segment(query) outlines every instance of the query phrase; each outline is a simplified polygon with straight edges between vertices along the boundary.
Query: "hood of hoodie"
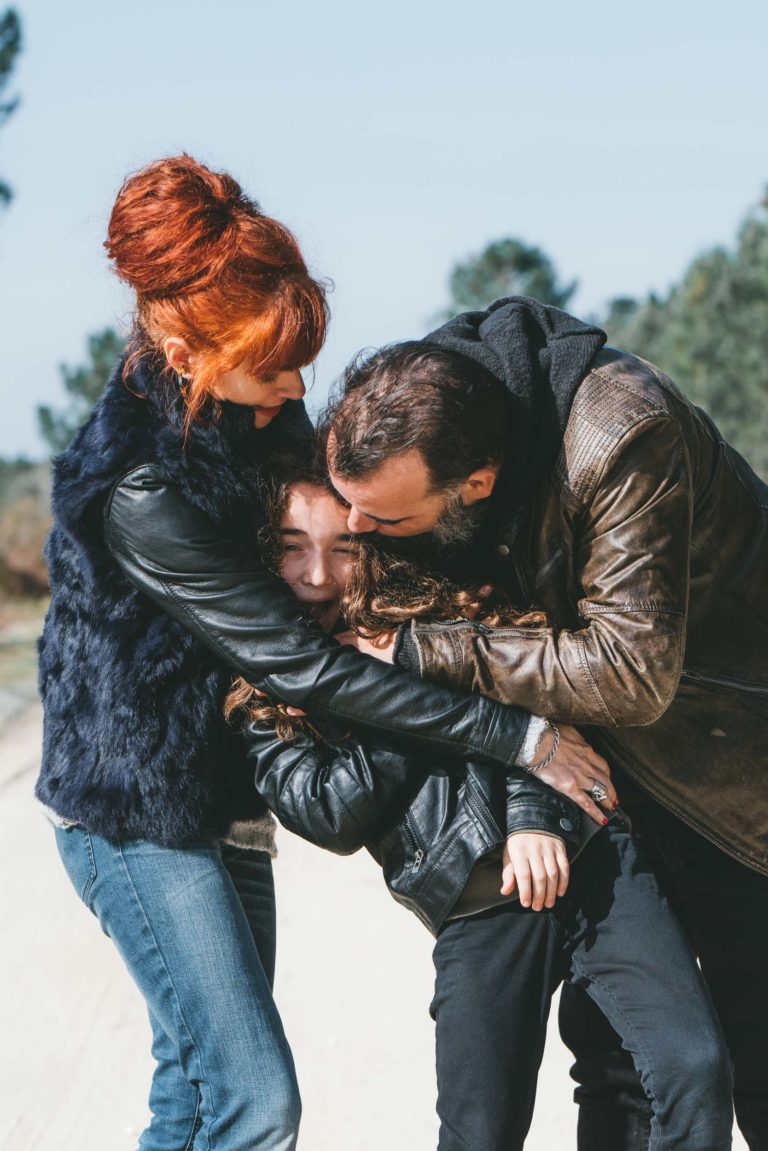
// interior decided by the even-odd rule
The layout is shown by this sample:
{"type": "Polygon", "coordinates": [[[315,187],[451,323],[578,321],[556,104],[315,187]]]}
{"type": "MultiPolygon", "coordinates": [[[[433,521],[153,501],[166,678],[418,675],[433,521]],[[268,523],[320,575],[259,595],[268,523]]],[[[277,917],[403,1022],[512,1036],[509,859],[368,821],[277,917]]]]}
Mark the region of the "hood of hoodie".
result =
{"type": "Polygon", "coordinates": [[[511,398],[510,443],[499,484],[507,511],[522,503],[554,461],[559,450],[575,393],[607,339],[604,330],[530,297],[518,296],[496,300],[487,310],[460,314],[425,337],[423,342],[473,359],[506,386],[511,398]]]}

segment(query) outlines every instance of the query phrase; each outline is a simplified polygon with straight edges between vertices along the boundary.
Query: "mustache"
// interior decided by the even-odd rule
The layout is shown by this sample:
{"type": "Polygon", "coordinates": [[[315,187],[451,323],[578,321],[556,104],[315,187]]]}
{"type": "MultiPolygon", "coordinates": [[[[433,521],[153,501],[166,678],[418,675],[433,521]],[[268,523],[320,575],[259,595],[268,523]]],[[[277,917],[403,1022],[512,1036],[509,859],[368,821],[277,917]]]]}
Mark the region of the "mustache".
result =
{"type": "Polygon", "coordinates": [[[423,572],[447,572],[465,557],[487,515],[487,501],[479,501],[471,505],[464,505],[457,493],[451,497],[433,528],[426,532],[411,536],[383,536],[375,532],[366,536],[366,542],[385,563],[387,559],[406,561],[423,572]]]}

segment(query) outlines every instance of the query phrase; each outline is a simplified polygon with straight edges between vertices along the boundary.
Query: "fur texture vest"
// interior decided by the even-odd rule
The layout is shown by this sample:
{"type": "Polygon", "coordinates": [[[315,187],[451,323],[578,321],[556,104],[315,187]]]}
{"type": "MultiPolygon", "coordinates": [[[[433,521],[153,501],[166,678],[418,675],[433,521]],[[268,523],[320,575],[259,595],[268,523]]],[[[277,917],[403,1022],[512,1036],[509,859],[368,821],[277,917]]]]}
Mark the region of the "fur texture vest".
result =
{"type": "Polygon", "coordinates": [[[104,540],[101,514],[112,487],[125,473],[146,462],[159,463],[182,496],[233,536],[256,550],[264,523],[263,487],[271,453],[304,447],[312,430],[301,403],[289,402],[270,428],[256,432],[249,409],[224,403],[217,423],[193,425],[185,444],[181,399],[146,360],[124,384],[120,364],[86,425],[54,465],[54,523],[46,550],[53,596],[39,645],[39,683],[45,714],[42,768],[35,792],[40,800],[61,816],[109,839],[140,837],[177,847],[223,833],[232,818],[249,818],[261,813],[241,741],[222,720],[222,702],[232,676],[205,647],[139,592],[120,571],[104,540]]]}

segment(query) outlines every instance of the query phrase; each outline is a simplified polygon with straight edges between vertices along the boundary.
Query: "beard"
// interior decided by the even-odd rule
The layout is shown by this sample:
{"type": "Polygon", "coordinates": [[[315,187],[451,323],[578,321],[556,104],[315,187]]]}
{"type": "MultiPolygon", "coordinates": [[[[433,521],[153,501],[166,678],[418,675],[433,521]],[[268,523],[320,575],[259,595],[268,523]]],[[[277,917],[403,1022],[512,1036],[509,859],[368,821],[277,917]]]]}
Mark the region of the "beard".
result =
{"type": "Polygon", "coordinates": [[[486,513],[486,501],[478,501],[468,506],[462,502],[460,493],[454,492],[450,496],[435,525],[427,535],[431,536],[436,545],[450,551],[455,551],[467,546],[479,530],[486,513]]]}
{"type": "Polygon", "coordinates": [[[412,536],[383,536],[378,533],[372,533],[365,538],[383,558],[388,556],[409,562],[423,572],[436,572],[448,574],[456,568],[460,568],[487,514],[487,500],[478,501],[470,505],[464,505],[458,492],[452,492],[433,527],[428,531],[412,536]]]}

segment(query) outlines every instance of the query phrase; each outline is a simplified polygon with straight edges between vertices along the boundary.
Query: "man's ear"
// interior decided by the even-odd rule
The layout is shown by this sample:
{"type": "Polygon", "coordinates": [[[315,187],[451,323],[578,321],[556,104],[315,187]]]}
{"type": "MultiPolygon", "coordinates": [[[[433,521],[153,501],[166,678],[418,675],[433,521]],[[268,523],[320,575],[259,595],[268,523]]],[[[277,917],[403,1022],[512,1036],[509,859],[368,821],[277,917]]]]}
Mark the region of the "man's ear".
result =
{"type": "Polygon", "coordinates": [[[488,498],[492,493],[496,483],[500,469],[498,464],[488,464],[470,474],[461,489],[462,502],[467,506],[480,500],[488,498]]]}

